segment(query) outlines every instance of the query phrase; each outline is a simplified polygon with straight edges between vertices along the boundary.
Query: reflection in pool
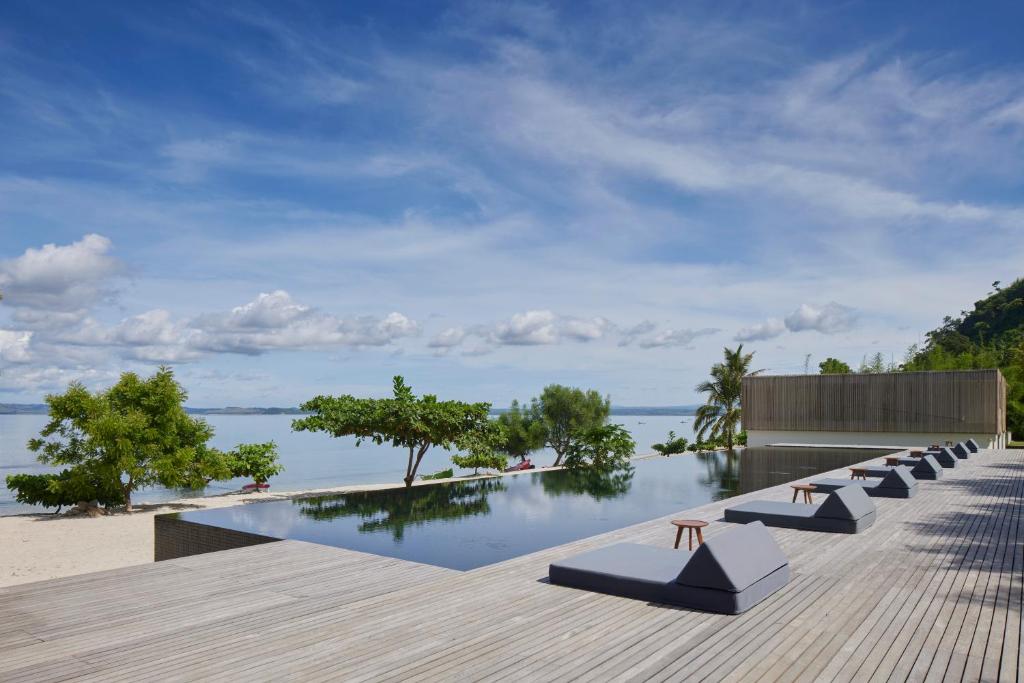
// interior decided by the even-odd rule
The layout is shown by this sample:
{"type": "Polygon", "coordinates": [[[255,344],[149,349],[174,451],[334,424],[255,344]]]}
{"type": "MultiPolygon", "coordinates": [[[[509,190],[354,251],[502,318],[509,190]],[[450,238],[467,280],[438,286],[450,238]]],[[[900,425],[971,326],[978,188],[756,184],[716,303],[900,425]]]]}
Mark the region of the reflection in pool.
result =
{"type": "Polygon", "coordinates": [[[742,451],[693,454],[637,461],[632,469],[608,475],[562,471],[544,472],[415,487],[313,497],[177,514],[183,520],[281,538],[307,541],[462,570],[471,569],[681,511],[716,500],[764,488],[882,455],[884,450],[751,448],[742,451]]]}

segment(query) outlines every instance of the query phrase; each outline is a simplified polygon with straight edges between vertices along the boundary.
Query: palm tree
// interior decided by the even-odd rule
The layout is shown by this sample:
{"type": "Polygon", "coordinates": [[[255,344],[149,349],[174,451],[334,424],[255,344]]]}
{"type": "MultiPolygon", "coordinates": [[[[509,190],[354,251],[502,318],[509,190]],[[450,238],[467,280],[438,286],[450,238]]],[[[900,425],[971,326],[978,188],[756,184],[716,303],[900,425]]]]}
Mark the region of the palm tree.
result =
{"type": "Polygon", "coordinates": [[[707,394],[706,403],[698,408],[694,425],[697,441],[704,441],[706,436],[724,441],[727,448],[732,449],[737,428],[741,422],[741,411],[740,402],[743,376],[759,374],[762,370],[750,371],[750,367],[754,353],[743,354],[743,345],[741,344],[734,350],[725,347],[723,362],[714,364],[711,369],[711,378],[697,385],[697,391],[707,394]]]}

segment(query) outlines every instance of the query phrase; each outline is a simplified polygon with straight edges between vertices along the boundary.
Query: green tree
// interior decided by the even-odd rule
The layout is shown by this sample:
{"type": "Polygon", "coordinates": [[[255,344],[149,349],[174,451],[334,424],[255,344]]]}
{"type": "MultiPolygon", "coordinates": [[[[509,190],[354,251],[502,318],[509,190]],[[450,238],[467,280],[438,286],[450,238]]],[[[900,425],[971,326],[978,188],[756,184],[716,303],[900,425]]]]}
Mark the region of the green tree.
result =
{"type": "Polygon", "coordinates": [[[826,360],[819,363],[820,374],[824,375],[831,374],[848,374],[852,372],[852,368],[846,363],[840,360],[830,357],[829,356],[826,360]]]}
{"type": "Polygon", "coordinates": [[[120,485],[115,485],[107,478],[98,477],[81,468],[74,470],[66,469],[58,473],[31,474],[25,473],[6,476],[7,488],[14,492],[17,502],[28,505],[38,505],[44,507],[56,507],[58,514],[62,507],[73,505],[81,501],[95,501],[105,506],[122,505],[124,501],[120,485]]]}
{"type": "Polygon", "coordinates": [[[257,484],[264,484],[273,476],[280,474],[285,469],[278,461],[278,454],[276,442],[271,441],[264,443],[240,444],[226,455],[230,469],[231,477],[241,477],[250,478],[257,484]]]}
{"type": "Polygon", "coordinates": [[[891,363],[887,363],[884,356],[881,352],[877,352],[869,357],[865,356],[858,370],[859,373],[876,374],[895,371],[897,369],[895,365],[891,363]]]}
{"type": "Polygon", "coordinates": [[[531,401],[531,414],[533,419],[542,425],[544,433],[544,444],[552,448],[556,455],[554,466],[559,466],[579,434],[605,424],[610,413],[610,399],[602,396],[595,390],[584,391],[580,389],[557,385],[550,385],[545,387],[540,397],[531,401]]]}
{"type": "Polygon", "coordinates": [[[522,463],[531,452],[544,448],[545,438],[545,429],[542,421],[534,418],[530,411],[514,400],[509,410],[498,416],[497,421],[504,431],[504,441],[499,447],[499,451],[504,453],[510,457],[517,457],[522,463]]]}
{"type": "Polygon", "coordinates": [[[697,385],[696,391],[707,394],[706,402],[697,409],[694,425],[697,442],[721,440],[728,449],[733,448],[736,433],[741,423],[741,406],[742,380],[744,376],[757,374],[761,371],[750,371],[754,352],[743,354],[743,345],[741,344],[735,349],[724,348],[723,361],[712,365],[710,379],[697,385]]]}
{"type": "Polygon", "coordinates": [[[47,396],[49,419],[38,438],[30,440],[27,448],[39,454],[40,462],[50,465],[66,465],[79,474],[101,478],[120,488],[127,511],[132,512],[132,493],[141,488],[157,484],[170,488],[197,487],[206,484],[196,474],[204,469],[196,465],[211,455],[207,444],[214,431],[204,420],[193,418],[185,412],[183,405],[187,395],[169,368],[161,367],[153,376],[144,379],[133,373],[124,373],[115,385],[104,391],[91,393],[81,383],[72,383],[64,394],[47,396]]]}
{"type": "Polygon", "coordinates": [[[456,441],[456,446],[465,453],[451,456],[451,460],[457,466],[465,469],[474,468],[474,475],[482,468],[503,470],[507,464],[507,456],[498,450],[506,439],[503,427],[496,421],[491,421],[488,425],[472,432],[465,434],[456,441]]]}
{"type": "Polygon", "coordinates": [[[312,414],[292,422],[295,431],[323,431],[335,437],[355,436],[357,446],[367,439],[377,444],[387,444],[408,450],[407,470],[404,480],[407,487],[411,486],[422,458],[433,445],[447,450],[453,448],[459,438],[485,427],[489,423],[488,414],[491,405],[484,403],[469,404],[456,401],[438,401],[435,395],[415,396],[401,376],[395,376],[393,382],[393,397],[384,399],[356,398],[349,395],[316,397],[302,404],[301,409],[312,414]]]}
{"type": "Polygon", "coordinates": [[[609,472],[628,468],[635,449],[635,443],[629,432],[620,425],[613,424],[594,427],[576,433],[565,450],[565,467],[570,470],[580,470],[587,469],[599,472],[609,472]]]}

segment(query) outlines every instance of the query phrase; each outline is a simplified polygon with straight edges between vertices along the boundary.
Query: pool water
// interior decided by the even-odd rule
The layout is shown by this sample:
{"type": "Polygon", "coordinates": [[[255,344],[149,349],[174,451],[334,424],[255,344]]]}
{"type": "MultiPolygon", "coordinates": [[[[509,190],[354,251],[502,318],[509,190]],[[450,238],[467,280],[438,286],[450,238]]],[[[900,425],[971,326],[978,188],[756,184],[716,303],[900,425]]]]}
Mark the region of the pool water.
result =
{"type": "Polygon", "coordinates": [[[312,542],[460,570],[472,569],[674,513],[703,504],[881,456],[885,451],[795,448],[752,448],[733,453],[720,452],[638,460],[631,471],[602,476],[563,470],[378,491],[330,495],[175,514],[182,520],[284,539],[312,542]]]}

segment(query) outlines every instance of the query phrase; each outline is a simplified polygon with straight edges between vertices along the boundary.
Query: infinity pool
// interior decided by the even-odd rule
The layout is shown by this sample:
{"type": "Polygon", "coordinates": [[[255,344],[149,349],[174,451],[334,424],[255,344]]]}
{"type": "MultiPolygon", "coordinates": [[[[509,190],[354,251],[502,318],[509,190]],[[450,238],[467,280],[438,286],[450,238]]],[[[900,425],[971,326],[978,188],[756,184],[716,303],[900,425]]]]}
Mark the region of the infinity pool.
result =
{"type": "Polygon", "coordinates": [[[721,452],[639,460],[631,471],[601,477],[562,470],[416,487],[305,498],[175,514],[178,520],[276,538],[307,541],[460,570],[472,569],[695,507],[709,502],[771,486],[883,455],[886,451],[845,449],[751,448],[735,453],[721,452]]]}

